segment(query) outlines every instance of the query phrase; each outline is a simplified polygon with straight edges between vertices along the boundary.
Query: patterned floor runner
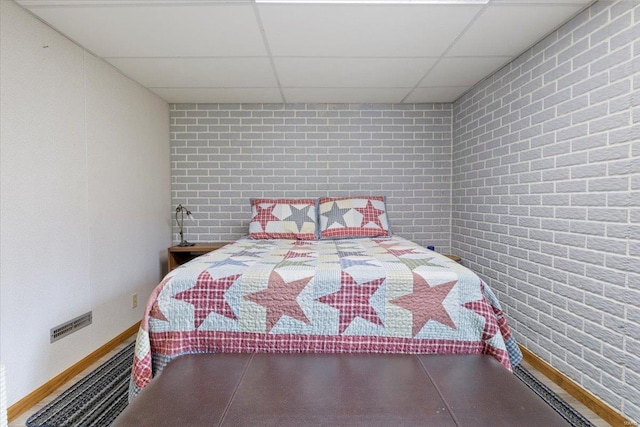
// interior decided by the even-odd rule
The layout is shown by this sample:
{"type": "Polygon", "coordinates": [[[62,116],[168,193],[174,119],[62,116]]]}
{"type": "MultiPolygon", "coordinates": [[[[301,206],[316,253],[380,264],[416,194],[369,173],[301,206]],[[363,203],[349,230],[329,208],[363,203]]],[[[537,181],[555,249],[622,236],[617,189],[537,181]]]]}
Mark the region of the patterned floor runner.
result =
{"type": "Polygon", "coordinates": [[[592,423],[578,412],[566,402],[523,367],[519,365],[513,369],[514,374],[549,405],[574,427],[595,427],[592,423]]]}
{"type": "Polygon", "coordinates": [[[26,427],[70,427],[109,426],[113,421],[124,409],[128,403],[128,389],[135,343],[132,343],[126,347],[44,407],[29,418],[26,423],[26,427]]]}
{"type": "MultiPolygon", "coordinates": [[[[99,367],[29,418],[26,423],[26,427],[72,427],[109,426],[127,405],[129,383],[134,347],[133,342],[99,367]]],[[[574,427],[594,427],[589,421],[542,383],[524,368],[517,366],[513,373],[574,427]]]]}

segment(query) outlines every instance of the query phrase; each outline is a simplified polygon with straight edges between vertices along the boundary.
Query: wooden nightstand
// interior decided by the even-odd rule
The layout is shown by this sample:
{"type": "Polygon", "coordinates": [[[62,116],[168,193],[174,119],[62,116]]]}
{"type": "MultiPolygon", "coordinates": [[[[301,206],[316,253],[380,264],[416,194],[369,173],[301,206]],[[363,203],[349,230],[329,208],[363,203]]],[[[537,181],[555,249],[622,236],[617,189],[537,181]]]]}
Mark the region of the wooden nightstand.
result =
{"type": "Polygon", "coordinates": [[[183,247],[179,246],[173,246],[168,248],[168,271],[171,271],[181,265],[203,254],[217,250],[230,243],[231,242],[207,242],[205,243],[197,243],[193,246],[187,246],[183,247]]]}
{"type": "Polygon", "coordinates": [[[445,254],[445,256],[449,258],[458,263],[461,263],[461,257],[456,255],[450,254],[445,254]]]}

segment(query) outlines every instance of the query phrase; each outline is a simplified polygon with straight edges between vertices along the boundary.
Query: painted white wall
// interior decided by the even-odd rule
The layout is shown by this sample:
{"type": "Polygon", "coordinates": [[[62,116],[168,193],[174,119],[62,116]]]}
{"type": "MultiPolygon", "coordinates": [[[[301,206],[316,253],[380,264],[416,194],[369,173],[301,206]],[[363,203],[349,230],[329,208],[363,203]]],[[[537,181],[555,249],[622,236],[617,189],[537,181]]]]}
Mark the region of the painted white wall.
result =
{"type": "Polygon", "coordinates": [[[89,261],[92,283],[91,303],[95,320],[110,331],[110,336],[114,336],[140,319],[147,297],[166,271],[166,250],[171,244],[171,235],[169,121],[168,106],[165,101],[115,71],[109,64],[88,54],[85,61],[87,73],[86,85],[87,103],[87,137],[89,225],[89,261]],[[139,301],[137,310],[131,310],[131,295],[138,292],[139,301]]]}
{"type": "Polygon", "coordinates": [[[0,207],[0,360],[7,370],[7,403],[11,405],[139,320],[146,298],[161,278],[166,249],[171,242],[171,225],[168,105],[157,96],[120,74],[110,66],[40,22],[13,2],[2,0],[0,4],[0,207]],[[53,344],[49,343],[49,329],[90,310],[94,313],[93,324],[53,344]],[[130,309],[131,295],[139,293],[139,308],[130,309]]]}

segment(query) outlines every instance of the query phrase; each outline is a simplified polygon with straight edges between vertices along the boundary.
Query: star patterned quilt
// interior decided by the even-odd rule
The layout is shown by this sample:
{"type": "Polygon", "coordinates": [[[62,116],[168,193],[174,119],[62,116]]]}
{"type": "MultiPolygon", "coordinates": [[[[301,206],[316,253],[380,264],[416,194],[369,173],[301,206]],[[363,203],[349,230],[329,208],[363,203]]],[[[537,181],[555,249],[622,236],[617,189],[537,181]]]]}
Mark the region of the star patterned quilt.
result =
{"type": "Polygon", "coordinates": [[[499,304],[491,290],[470,270],[446,257],[398,236],[333,240],[261,240],[241,239],[218,250],[199,257],[169,273],[150,296],[137,338],[129,396],[131,400],[176,356],[191,353],[247,352],[404,353],[489,354],[509,369],[520,362],[522,356],[508,326],[499,304]]]}

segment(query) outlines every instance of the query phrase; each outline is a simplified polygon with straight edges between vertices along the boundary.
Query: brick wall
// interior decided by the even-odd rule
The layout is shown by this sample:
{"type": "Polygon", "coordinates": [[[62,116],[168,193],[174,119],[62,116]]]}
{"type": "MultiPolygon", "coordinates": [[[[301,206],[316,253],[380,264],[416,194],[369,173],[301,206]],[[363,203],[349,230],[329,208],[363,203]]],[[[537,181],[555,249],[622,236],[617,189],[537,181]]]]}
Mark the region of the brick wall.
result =
{"type": "Polygon", "coordinates": [[[498,293],[519,341],[551,364],[636,422],[640,422],[640,185],[640,2],[636,1],[600,1],[454,103],[453,192],[452,242],[455,252],[463,256],[468,266],[480,274],[498,293]]]}
{"type": "MultiPolygon", "coordinates": [[[[171,139],[172,197],[173,205],[184,204],[194,212],[195,221],[185,223],[186,239],[194,241],[233,240],[247,233],[250,214],[249,199],[253,197],[316,197],[335,195],[381,194],[387,196],[391,227],[395,233],[423,244],[434,244],[439,251],[448,252],[450,244],[451,204],[451,140],[452,108],[450,104],[365,105],[333,104],[172,104],[171,109],[171,139]]],[[[174,241],[178,241],[177,228],[174,224],[174,241]]]]}

